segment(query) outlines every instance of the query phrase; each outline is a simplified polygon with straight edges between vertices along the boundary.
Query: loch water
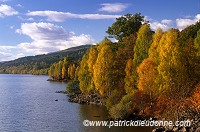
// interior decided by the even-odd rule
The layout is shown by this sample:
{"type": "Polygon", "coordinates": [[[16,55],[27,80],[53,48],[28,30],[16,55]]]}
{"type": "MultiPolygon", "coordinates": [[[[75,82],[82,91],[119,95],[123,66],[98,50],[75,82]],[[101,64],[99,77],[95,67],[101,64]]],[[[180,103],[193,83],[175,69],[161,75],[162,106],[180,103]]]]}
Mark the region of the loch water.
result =
{"type": "Polygon", "coordinates": [[[108,114],[105,108],[101,106],[89,105],[82,105],[68,102],[68,96],[65,94],[56,93],[56,91],[61,91],[66,89],[66,83],[57,82],[53,82],[47,81],[48,76],[29,75],[13,74],[0,74],[0,132],[113,132],[129,131],[134,132],[149,132],[152,130],[147,127],[110,127],[112,128],[104,127],[87,127],[83,125],[83,120],[93,120],[91,121],[100,120],[106,120],[108,115],[108,114]]]}

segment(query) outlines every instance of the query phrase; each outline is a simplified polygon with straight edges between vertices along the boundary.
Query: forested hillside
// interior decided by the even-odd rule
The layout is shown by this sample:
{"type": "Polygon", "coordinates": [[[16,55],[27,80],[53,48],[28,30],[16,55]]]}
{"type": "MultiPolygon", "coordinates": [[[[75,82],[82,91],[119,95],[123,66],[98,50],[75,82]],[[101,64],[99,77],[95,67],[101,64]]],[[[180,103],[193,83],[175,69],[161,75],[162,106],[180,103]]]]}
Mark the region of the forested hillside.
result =
{"type": "Polygon", "coordinates": [[[40,55],[33,56],[29,56],[17,59],[12,61],[4,62],[0,63],[0,73],[8,73],[15,74],[17,73],[22,74],[20,73],[27,74],[48,74],[48,71],[50,67],[53,63],[57,62],[65,57],[73,59],[73,61],[80,61],[82,57],[85,53],[91,46],[92,45],[85,45],[81,46],[75,47],[60,51],[52,53],[40,55]]]}

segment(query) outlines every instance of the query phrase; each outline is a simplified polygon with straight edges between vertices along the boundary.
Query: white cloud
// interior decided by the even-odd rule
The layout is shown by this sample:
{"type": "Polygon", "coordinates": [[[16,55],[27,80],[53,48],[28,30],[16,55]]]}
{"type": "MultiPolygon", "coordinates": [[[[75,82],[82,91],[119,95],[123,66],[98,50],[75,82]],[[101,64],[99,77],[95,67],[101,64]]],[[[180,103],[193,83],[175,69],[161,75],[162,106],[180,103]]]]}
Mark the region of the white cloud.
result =
{"type": "Polygon", "coordinates": [[[18,51],[16,51],[17,47],[15,46],[0,46],[0,63],[2,61],[6,61],[16,59],[23,56],[20,50],[18,51]]]}
{"type": "Polygon", "coordinates": [[[17,11],[10,6],[3,4],[1,4],[0,7],[0,16],[2,17],[7,16],[11,16],[16,15],[19,13],[17,11]]]}
{"type": "Polygon", "coordinates": [[[28,36],[34,41],[30,43],[22,43],[18,45],[19,47],[24,49],[29,52],[32,51],[37,54],[42,53],[46,53],[54,51],[61,50],[74,46],[75,46],[94,43],[94,39],[91,38],[91,36],[82,34],[83,35],[77,36],[75,36],[75,34],[64,29],[63,27],[55,25],[50,23],[45,23],[42,22],[38,23],[25,23],[21,25],[21,28],[16,30],[17,33],[23,34],[28,36]]]}
{"type": "Polygon", "coordinates": [[[95,20],[102,19],[114,19],[119,17],[122,15],[112,15],[96,14],[76,14],[68,12],[62,12],[52,11],[46,10],[48,11],[35,11],[27,13],[26,15],[31,16],[36,16],[47,17],[47,20],[52,21],[58,22],[62,22],[66,20],[67,19],[71,18],[86,19],[91,19],[95,20]]]}
{"type": "Polygon", "coordinates": [[[82,34],[78,36],[74,33],[66,30],[63,27],[59,26],[49,23],[45,23],[41,22],[42,23],[25,23],[21,24],[21,28],[16,30],[16,32],[23,35],[27,35],[29,37],[34,41],[30,42],[27,42],[21,43],[16,46],[0,46],[0,61],[10,60],[18,58],[18,57],[27,56],[39,54],[43,54],[60,50],[63,50],[72,47],[88,44],[93,44],[96,42],[95,41],[90,35],[82,34]]]}
{"type": "Polygon", "coordinates": [[[42,22],[38,23],[22,23],[20,29],[17,29],[16,32],[23,35],[26,35],[32,39],[32,42],[27,42],[21,43],[15,46],[0,46],[0,61],[12,60],[20,57],[34,55],[39,54],[43,54],[60,50],[63,50],[72,47],[88,44],[94,44],[95,40],[89,35],[83,34],[77,36],[75,33],[67,31],[63,27],[55,25],[50,23],[44,23],[42,22]]]}
{"type": "Polygon", "coordinates": [[[183,29],[188,26],[194,24],[198,21],[200,20],[200,14],[198,14],[194,17],[189,19],[190,18],[184,18],[186,19],[180,18],[176,19],[176,23],[178,28],[182,30],[183,29]]]}
{"type": "Polygon", "coordinates": [[[145,18],[145,21],[149,22],[150,26],[153,31],[155,31],[160,28],[161,29],[164,31],[166,31],[171,28],[173,27],[173,21],[168,19],[164,19],[160,21],[160,22],[151,18],[147,16],[145,16],[144,20],[145,18]]]}
{"type": "Polygon", "coordinates": [[[17,33],[23,34],[28,36],[33,40],[35,41],[40,40],[66,40],[74,34],[71,32],[66,31],[63,27],[57,26],[53,24],[49,23],[45,23],[41,22],[42,23],[23,23],[21,26],[21,28],[16,30],[17,33]]]}
{"type": "Polygon", "coordinates": [[[171,24],[172,22],[172,20],[167,19],[163,19],[161,22],[161,23],[166,24],[171,24]]]}
{"type": "Polygon", "coordinates": [[[198,14],[195,16],[195,20],[198,21],[200,20],[200,14],[198,14]]]}
{"type": "Polygon", "coordinates": [[[16,46],[18,47],[18,48],[23,50],[24,53],[29,55],[44,54],[51,52],[53,52],[66,49],[72,47],[88,44],[94,44],[95,40],[90,37],[92,36],[83,34],[79,36],[73,36],[69,38],[68,39],[68,40],[37,40],[33,41],[30,43],[22,43],[16,46]]]}
{"type": "Polygon", "coordinates": [[[17,16],[17,18],[23,21],[34,21],[34,18],[30,17],[31,18],[24,18],[20,16],[17,16]]]}
{"type": "Polygon", "coordinates": [[[128,4],[118,3],[105,3],[100,5],[102,6],[99,10],[99,11],[103,11],[111,13],[116,12],[121,12],[125,10],[128,6],[128,4]]]}
{"type": "Polygon", "coordinates": [[[148,21],[149,21],[149,22],[151,29],[155,31],[156,30],[159,28],[163,29],[162,30],[166,31],[171,28],[179,28],[177,29],[182,30],[188,26],[194,24],[198,21],[200,21],[200,14],[196,14],[198,15],[191,17],[193,16],[185,16],[185,18],[177,18],[176,20],[164,19],[160,21],[155,21],[157,20],[152,19],[149,17],[145,16],[145,20],[148,21]]]}
{"type": "Polygon", "coordinates": [[[167,24],[166,24],[158,22],[150,22],[150,25],[151,29],[155,31],[160,28],[164,31],[166,31],[170,28],[172,28],[167,24]]]}
{"type": "Polygon", "coordinates": [[[5,59],[6,57],[6,59],[11,57],[12,55],[12,54],[4,52],[0,52],[0,61],[7,61],[5,59]]]}
{"type": "Polygon", "coordinates": [[[15,49],[17,47],[13,46],[0,46],[1,48],[0,49],[6,51],[6,52],[10,50],[11,49],[15,49]]]}
{"type": "Polygon", "coordinates": [[[146,21],[150,24],[150,28],[154,31],[155,31],[160,28],[161,29],[164,31],[166,31],[171,28],[173,27],[173,20],[165,19],[164,19],[160,21],[155,20],[148,16],[145,16],[144,19],[146,21]]]}
{"type": "MultiPolygon", "coordinates": [[[[9,52],[1,52],[0,50],[0,62],[5,61],[12,60],[25,56],[23,53],[16,53],[16,54],[12,52],[7,53],[9,52]]],[[[0,47],[1,47],[1,46],[0,45],[0,47]]]]}
{"type": "Polygon", "coordinates": [[[195,23],[195,21],[190,19],[176,19],[177,26],[182,29],[186,27],[195,23]]]}
{"type": "Polygon", "coordinates": [[[20,4],[18,4],[15,6],[23,8],[24,7],[20,4]]]}

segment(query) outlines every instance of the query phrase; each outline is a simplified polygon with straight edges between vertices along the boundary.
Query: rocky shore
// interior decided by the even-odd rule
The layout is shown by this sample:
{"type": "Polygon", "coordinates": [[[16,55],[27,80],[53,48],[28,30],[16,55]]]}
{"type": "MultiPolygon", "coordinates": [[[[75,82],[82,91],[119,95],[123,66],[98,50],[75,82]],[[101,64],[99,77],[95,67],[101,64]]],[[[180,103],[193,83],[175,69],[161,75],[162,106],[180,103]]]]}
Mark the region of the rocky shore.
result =
{"type": "Polygon", "coordinates": [[[98,94],[94,92],[92,92],[87,94],[83,93],[85,94],[81,93],[75,93],[67,95],[69,96],[69,97],[68,101],[70,102],[82,104],[88,104],[101,105],[105,105],[105,102],[103,98],[98,94]]]}
{"type": "Polygon", "coordinates": [[[66,79],[62,80],[50,79],[52,78],[48,79],[47,80],[47,81],[54,82],[67,82],[67,80],[66,79]]]}
{"type": "MultiPolygon", "coordinates": [[[[66,94],[69,96],[69,97],[68,101],[73,103],[86,104],[101,105],[105,106],[105,98],[104,98],[100,95],[99,94],[94,92],[88,93],[77,93],[67,94],[67,93],[66,91],[56,91],[56,93],[61,93],[66,94]]],[[[185,127],[167,126],[162,126],[154,129],[152,132],[200,132],[200,114],[195,114],[194,116],[193,114],[193,119],[189,120],[191,121],[191,126],[189,127],[185,127]]],[[[151,119],[156,120],[158,119],[150,118],[149,117],[133,115],[133,116],[130,117],[131,120],[153,120],[151,119]]],[[[186,121],[188,119],[183,119],[183,121],[186,121]]],[[[110,120],[112,120],[111,118],[110,120]]]]}

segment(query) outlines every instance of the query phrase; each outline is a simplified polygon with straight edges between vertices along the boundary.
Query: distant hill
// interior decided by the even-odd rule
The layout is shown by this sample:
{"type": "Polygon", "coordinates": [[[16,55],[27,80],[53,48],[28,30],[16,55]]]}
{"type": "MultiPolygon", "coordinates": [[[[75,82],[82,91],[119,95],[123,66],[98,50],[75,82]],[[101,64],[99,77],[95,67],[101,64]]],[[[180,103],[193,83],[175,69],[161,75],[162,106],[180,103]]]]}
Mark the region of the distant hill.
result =
{"type": "Polygon", "coordinates": [[[52,64],[61,60],[65,57],[69,57],[70,58],[74,61],[80,61],[82,57],[85,53],[91,46],[92,45],[84,45],[80,46],[74,47],[64,50],[47,54],[38,55],[34,56],[29,56],[20,58],[12,61],[2,62],[0,64],[0,73],[4,73],[19,74],[47,74],[47,72],[49,68],[52,64]]]}

